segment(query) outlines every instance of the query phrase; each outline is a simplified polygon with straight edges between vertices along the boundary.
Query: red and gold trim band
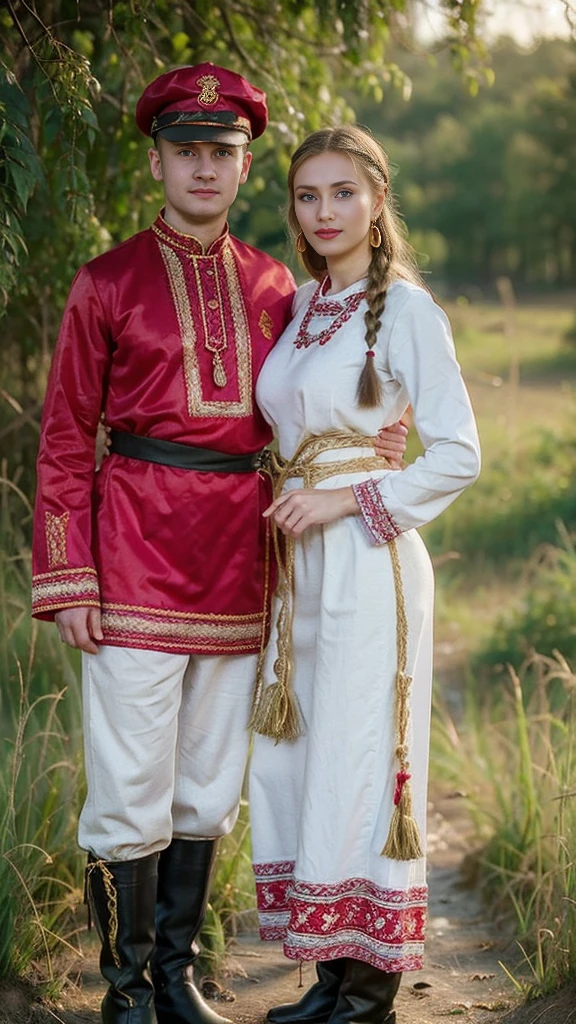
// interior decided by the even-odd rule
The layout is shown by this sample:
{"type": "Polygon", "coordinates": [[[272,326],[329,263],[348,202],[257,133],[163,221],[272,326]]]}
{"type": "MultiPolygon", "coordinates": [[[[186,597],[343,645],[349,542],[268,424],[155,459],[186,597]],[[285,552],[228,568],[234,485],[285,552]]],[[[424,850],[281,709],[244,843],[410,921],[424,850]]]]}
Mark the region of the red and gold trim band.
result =
{"type": "Polygon", "coordinates": [[[244,615],[228,615],[213,613],[192,613],[157,609],[105,602],[102,607],[102,627],[106,644],[184,654],[195,653],[217,655],[255,653],[259,652],[263,626],[263,612],[244,615]]]}
{"type": "Polygon", "coordinates": [[[98,579],[96,571],[91,567],[58,569],[47,573],[34,575],[32,582],[32,610],[33,614],[53,612],[63,608],[87,606],[94,606],[99,607],[100,599],[98,579]]]}

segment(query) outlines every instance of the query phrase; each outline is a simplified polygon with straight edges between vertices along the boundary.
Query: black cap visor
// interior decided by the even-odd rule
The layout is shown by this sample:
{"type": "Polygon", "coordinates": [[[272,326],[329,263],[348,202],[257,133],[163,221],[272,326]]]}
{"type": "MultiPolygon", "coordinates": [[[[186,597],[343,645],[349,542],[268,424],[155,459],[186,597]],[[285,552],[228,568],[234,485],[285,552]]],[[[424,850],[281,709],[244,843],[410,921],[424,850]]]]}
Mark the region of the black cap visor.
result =
{"type": "Polygon", "coordinates": [[[187,143],[211,141],[227,145],[240,146],[248,143],[249,139],[246,133],[240,130],[207,125],[183,124],[178,124],[161,128],[155,133],[154,138],[161,137],[176,143],[187,143]]]}

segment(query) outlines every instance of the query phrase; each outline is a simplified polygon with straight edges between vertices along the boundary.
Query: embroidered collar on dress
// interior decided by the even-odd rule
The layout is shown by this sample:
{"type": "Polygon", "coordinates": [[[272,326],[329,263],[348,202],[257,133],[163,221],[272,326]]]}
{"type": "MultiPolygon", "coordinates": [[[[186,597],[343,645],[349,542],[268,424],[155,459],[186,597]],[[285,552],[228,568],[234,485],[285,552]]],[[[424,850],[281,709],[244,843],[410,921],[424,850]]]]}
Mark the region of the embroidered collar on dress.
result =
{"type": "Polygon", "coordinates": [[[366,294],[366,279],[354,282],[347,288],[333,295],[325,295],[326,288],[330,286],[330,279],[327,275],[319,284],[309,304],[308,308],[300,325],[294,344],[298,348],[306,348],[315,343],[321,346],[325,345],[352,315],[359,307],[366,294]],[[314,335],[309,329],[311,322],[316,317],[333,317],[332,323],[314,335]]]}
{"type": "Polygon", "coordinates": [[[222,233],[205,251],[201,242],[194,236],[179,231],[167,223],[161,210],[152,226],[153,232],[164,242],[179,251],[192,255],[203,256],[207,255],[214,256],[221,253],[229,238],[229,227],[227,223],[222,233]]]}

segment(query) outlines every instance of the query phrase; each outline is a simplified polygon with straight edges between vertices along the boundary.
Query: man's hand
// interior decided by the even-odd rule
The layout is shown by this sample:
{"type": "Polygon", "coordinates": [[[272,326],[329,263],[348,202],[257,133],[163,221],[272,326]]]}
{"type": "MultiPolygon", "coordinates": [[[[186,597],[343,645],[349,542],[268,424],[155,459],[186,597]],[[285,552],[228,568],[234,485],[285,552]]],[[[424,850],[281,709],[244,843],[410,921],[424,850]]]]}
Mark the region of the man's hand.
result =
{"type": "Polygon", "coordinates": [[[105,422],[103,412],[99,420],[95,444],[95,472],[99,471],[105,458],[109,456],[111,443],[110,433],[110,429],[105,422]]]}
{"type": "Polygon", "coordinates": [[[72,647],[81,649],[87,653],[96,654],[99,649],[94,640],[103,640],[101,624],[101,613],[99,608],[91,607],[76,607],[56,612],[55,619],[61,640],[72,647]]]}
{"type": "Polygon", "coordinates": [[[406,449],[406,439],[408,432],[407,426],[401,421],[391,425],[380,429],[375,439],[374,447],[377,455],[386,458],[391,464],[391,468],[396,469],[401,469],[406,449]]]}
{"type": "Polygon", "coordinates": [[[332,490],[315,489],[311,488],[295,489],[281,494],[263,513],[264,517],[272,516],[277,527],[287,536],[298,537],[310,526],[329,523],[345,516],[360,512],[357,500],[351,487],[343,487],[332,490]]]}

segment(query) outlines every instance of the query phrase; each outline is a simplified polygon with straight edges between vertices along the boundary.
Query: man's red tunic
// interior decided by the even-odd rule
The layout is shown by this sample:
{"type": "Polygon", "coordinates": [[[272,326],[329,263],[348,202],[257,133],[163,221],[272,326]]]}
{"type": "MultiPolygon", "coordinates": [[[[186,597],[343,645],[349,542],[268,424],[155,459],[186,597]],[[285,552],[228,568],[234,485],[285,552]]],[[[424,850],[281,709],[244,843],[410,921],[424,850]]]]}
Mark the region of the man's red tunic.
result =
{"type": "Polygon", "coordinates": [[[94,440],[102,410],[110,428],[233,454],[255,453],[270,441],[271,433],[254,402],[254,385],[264,359],[288,321],[295,284],[287,267],[225,233],[204,252],[198,241],[171,228],[160,215],[154,225],[82,267],[74,280],[64,316],[46,395],[39,460],[33,562],[33,615],[52,620],[57,610],[77,606],[101,606],[104,644],[188,654],[229,654],[258,652],[265,627],[266,563],[265,526],[261,513],[270,500],[267,480],[261,474],[196,472],[110,454],[99,473],[94,473],[94,440]]]}

